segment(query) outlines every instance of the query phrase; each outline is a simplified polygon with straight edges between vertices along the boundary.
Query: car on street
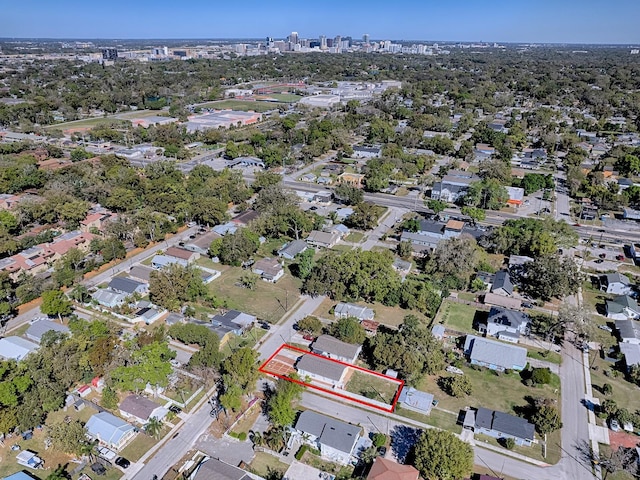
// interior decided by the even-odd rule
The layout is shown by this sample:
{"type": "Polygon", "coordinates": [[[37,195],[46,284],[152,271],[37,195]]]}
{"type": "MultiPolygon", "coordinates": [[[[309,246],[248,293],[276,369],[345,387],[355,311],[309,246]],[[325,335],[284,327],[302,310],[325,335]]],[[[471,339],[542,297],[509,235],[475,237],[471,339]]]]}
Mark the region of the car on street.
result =
{"type": "Polygon", "coordinates": [[[614,330],[610,327],[606,325],[599,325],[598,328],[600,328],[602,330],[612,333],[613,331],[614,330]]]}
{"type": "Polygon", "coordinates": [[[596,260],[595,259],[594,263],[599,264],[603,263],[605,261],[601,258],[600,258],[596,260]]]}
{"type": "Polygon", "coordinates": [[[522,304],[523,309],[524,308],[533,308],[533,304],[532,303],[524,302],[522,304]]]}
{"type": "Polygon", "coordinates": [[[117,457],[114,463],[124,469],[128,468],[130,465],[130,461],[127,459],[123,457],[117,457]]]}
{"type": "Polygon", "coordinates": [[[304,336],[303,334],[303,339],[309,341],[314,341],[315,339],[314,335],[306,334],[304,336]]]}
{"type": "Polygon", "coordinates": [[[266,330],[270,330],[271,326],[270,324],[266,322],[262,322],[260,325],[262,329],[266,330]]]}
{"type": "Polygon", "coordinates": [[[380,446],[377,451],[378,455],[382,457],[383,457],[386,455],[387,451],[387,447],[385,446],[380,446]]]}
{"type": "Polygon", "coordinates": [[[623,255],[618,255],[614,258],[617,258],[615,259],[619,261],[623,261],[625,260],[625,256],[623,255]]]}
{"type": "Polygon", "coordinates": [[[600,255],[599,253],[599,258],[603,259],[606,258],[606,253],[601,253],[600,255]]]}

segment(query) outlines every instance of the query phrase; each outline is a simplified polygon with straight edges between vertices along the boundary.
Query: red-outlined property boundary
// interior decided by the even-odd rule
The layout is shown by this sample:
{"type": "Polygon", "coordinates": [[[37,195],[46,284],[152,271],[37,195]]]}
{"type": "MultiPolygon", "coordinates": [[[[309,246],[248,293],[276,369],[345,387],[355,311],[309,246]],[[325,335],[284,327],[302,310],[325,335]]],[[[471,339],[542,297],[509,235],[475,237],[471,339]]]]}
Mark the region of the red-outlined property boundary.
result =
{"type": "Polygon", "coordinates": [[[352,402],[389,413],[393,413],[405,383],[405,381],[348,363],[333,359],[284,343],[258,368],[262,373],[296,383],[305,387],[324,392],[340,398],[352,402]],[[337,392],[333,390],[315,385],[280,374],[270,371],[265,367],[284,349],[295,351],[302,354],[315,356],[327,361],[336,363],[386,380],[398,384],[398,388],[392,402],[387,408],[337,392]]]}

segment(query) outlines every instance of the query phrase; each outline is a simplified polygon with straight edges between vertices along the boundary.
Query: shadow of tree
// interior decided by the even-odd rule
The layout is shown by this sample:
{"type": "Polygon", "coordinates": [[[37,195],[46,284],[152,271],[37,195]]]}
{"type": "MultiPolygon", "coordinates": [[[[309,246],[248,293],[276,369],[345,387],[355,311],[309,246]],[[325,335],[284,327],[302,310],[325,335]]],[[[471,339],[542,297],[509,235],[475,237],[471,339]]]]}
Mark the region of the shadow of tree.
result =
{"type": "Polygon", "coordinates": [[[399,425],[394,428],[391,434],[392,438],[391,445],[396,459],[401,463],[406,463],[408,457],[413,447],[419,438],[422,432],[421,430],[407,426],[399,425]]]}

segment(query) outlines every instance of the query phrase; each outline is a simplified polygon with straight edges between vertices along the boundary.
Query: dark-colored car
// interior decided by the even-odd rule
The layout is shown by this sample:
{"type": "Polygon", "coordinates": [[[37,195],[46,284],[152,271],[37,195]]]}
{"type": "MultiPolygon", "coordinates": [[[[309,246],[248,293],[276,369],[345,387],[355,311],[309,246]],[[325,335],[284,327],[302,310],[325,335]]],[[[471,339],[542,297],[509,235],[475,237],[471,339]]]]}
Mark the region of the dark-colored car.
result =
{"type": "Polygon", "coordinates": [[[266,330],[270,330],[271,326],[270,324],[266,322],[262,322],[260,325],[262,329],[266,330]]]}
{"type": "Polygon", "coordinates": [[[625,256],[623,255],[617,255],[616,258],[616,260],[620,261],[624,261],[625,260],[625,256]]]}
{"type": "Polygon", "coordinates": [[[169,407],[169,411],[170,411],[177,415],[178,414],[183,410],[178,406],[174,404],[173,404],[169,407]]]}
{"type": "Polygon", "coordinates": [[[595,259],[594,263],[599,264],[603,263],[605,261],[601,258],[600,258],[596,260],[595,259]]]}
{"type": "Polygon", "coordinates": [[[380,446],[377,451],[379,456],[383,457],[386,455],[387,451],[387,447],[385,446],[380,446]]]}
{"type": "Polygon", "coordinates": [[[599,253],[599,258],[603,259],[606,258],[606,254],[605,253],[601,253],[600,255],[599,253]]]}
{"type": "Polygon", "coordinates": [[[102,464],[98,463],[95,463],[91,465],[91,470],[98,475],[103,475],[106,473],[106,469],[102,464]]]}
{"type": "Polygon", "coordinates": [[[130,465],[130,461],[127,459],[123,457],[117,457],[114,463],[124,469],[128,468],[130,465]]]}

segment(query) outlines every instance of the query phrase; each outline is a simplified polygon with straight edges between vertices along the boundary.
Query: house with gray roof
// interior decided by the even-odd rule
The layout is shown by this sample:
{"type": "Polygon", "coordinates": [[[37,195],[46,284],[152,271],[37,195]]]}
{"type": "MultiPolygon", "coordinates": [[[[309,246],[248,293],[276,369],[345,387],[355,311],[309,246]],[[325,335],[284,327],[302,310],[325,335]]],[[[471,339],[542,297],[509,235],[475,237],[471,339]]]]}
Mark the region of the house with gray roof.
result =
{"type": "Polygon", "coordinates": [[[470,185],[474,182],[480,181],[479,177],[473,173],[460,170],[450,170],[442,179],[440,182],[435,182],[432,187],[431,198],[437,200],[441,200],[447,202],[455,202],[466,195],[470,185]]]}
{"type": "Polygon", "coordinates": [[[136,293],[143,295],[147,292],[148,288],[148,284],[140,282],[128,277],[114,277],[107,287],[116,292],[121,293],[128,295],[132,295],[136,293]]]}
{"type": "Polygon", "coordinates": [[[211,318],[211,329],[217,333],[221,340],[229,333],[232,333],[236,335],[242,335],[243,331],[249,328],[257,321],[256,317],[236,310],[230,310],[221,315],[219,313],[211,318]]]}
{"type": "Polygon", "coordinates": [[[59,323],[54,322],[47,319],[42,319],[32,322],[26,332],[26,337],[31,340],[35,342],[40,343],[44,334],[50,331],[54,331],[65,334],[69,332],[69,328],[66,326],[59,323]]]}
{"type": "Polygon", "coordinates": [[[600,289],[608,294],[625,295],[631,294],[633,289],[630,281],[628,277],[622,274],[615,272],[616,273],[611,273],[600,276],[600,289]]]}
{"type": "Polygon", "coordinates": [[[511,438],[515,441],[516,445],[523,446],[531,446],[534,441],[535,431],[535,426],[522,418],[514,416],[509,414],[480,407],[476,412],[474,432],[490,436],[496,438],[511,438]]]}
{"type": "Polygon", "coordinates": [[[508,271],[502,270],[496,273],[493,277],[492,285],[490,291],[495,294],[499,295],[508,296],[512,296],[513,292],[513,286],[508,271]]]}
{"type": "Polygon", "coordinates": [[[633,343],[629,343],[621,342],[619,345],[620,351],[623,355],[625,359],[625,364],[629,370],[632,366],[640,365],[640,344],[633,343]]]}
{"type": "Polygon", "coordinates": [[[188,480],[262,480],[262,477],[246,472],[239,468],[224,462],[218,459],[206,456],[199,463],[188,478],[188,480]]]}
{"type": "Polygon", "coordinates": [[[201,235],[197,235],[195,239],[186,240],[182,247],[183,249],[198,253],[202,255],[208,255],[210,244],[217,239],[222,237],[220,233],[214,231],[210,231],[201,235]]]}
{"type": "Polygon", "coordinates": [[[519,311],[503,308],[494,307],[490,309],[485,328],[487,336],[501,337],[501,334],[508,333],[516,337],[516,343],[519,335],[526,335],[529,333],[530,319],[528,315],[519,311]]]}
{"type": "Polygon", "coordinates": [[[324,231],[312,230],[306,240],[308,244],[313,246],[325,248],[331,248],[337,244],[341,240],[341,235],[337,233],[323,232],[324,231]]]}
{"type": "Polygon", "coordinates": [[[640,344],[640,322],[635,320],[627,319],[621,320],[615,320],[615,326],[618,331],[618,334],[621,342],[625,343],[640,344]]]}
{"type": "Polygon", "coordinates": [[[155,418],[161,420],[165,417],[169,410],[141,395],[132,394],[123,399],[119,406],[119,410],[121,415],[129,420],[136,422],[142,425],[146,424],[151,418],[155,418]]]}
{"type": "Polygon", "coordinates": [[[151,272],[153,272],[152,268],[142,265],[136,265],[130,268],[129,277],[140,282],[149,283],[150,281],[151,272]]]}
{"type": "Polygon", "coordinates": [[[113,308],[124,304],[127,295],[123,293],[116,292],[109,289],[99,289],[92,294],[92,299],[102,306],[109,308],[113,308]]]}
{"type": "Polygon", "coordinates": [[[260,276],[262,280],[272,283],[276,283],[285,273],[283,266],[278,259],[266,257],[259,260],[252,265],[252,272],[260,276]]]}
{"type": "Polygon", "coordinates": [[[362,433],[362,428],[358,426],[352,425],[310,410],[305,410],[300,415],[295,425],[295,429],[300,435],[304,441],[319,449],[322,457],[343,465],[349,464],[354,458],[356,445],[362,433]]]}
{"type": "Polygon", "coordinates": [[[315,355],[307,354],[300,357],[296,364],[296,369],[301,378],[309,377],[311,379],[330,385],[335,388],[343,388],[345,384],[345,377],[348,370],[347,366],[315,355]]]}
{"type": "Polygon", "coordinates": [[[325,356],[332,359],[348,363],[355,363],[362,348],[362,345],[349,344],[329,335],[324,334],[319,336],[313,343],[311,347],[313,352],[314,353],[325,356]]]}
{"type": "Polygon", "coordinates": [[[619,295],[610,300],[606,300],[606,316],[611,319],[618,320],[635,319],[640,317],[640,308],[638,305],[637,301],[628,295],[619,295]]]}
{"type": "Polygon", "coordinates": [[[426,415],[430,414],[433,404],[434,397],[432,394],[418,390],[405,384],[402,389],[398,401],[402,408],[405,408],[426,415]]]}
{"type": "Polygon", "coordinates": [[[155,255],[152,259],[151,265],[155,269],[160,269],[168,266],[174,264],[178,264],[185,267],[188,266],[188,262],[185,260],[180,258],[164,255],[155,255]]]}
{"type": "Polygon", "coordinates": [[[527,363],[527,349],[471,335],[467,335],[465,341],[464,352],[469,358],[471,364],[483,366],[493,370],[502,371],[509,369],[520,371],[526,367],[527,363]]]}
{"type": "Polygon", "coordinates": [[[351,303],[340,302],[335,306],[334,311],[334,317],[339,318],[354,317],[361,321],[364,320],[373,320],[375,316],[375,312],[371,309],[366,307],[351,303]]]}
{"type": "Polygon", "coordinates": [[[308,244],[303,240],[293,240],[285,245],[277,252],[279,257],[284,258],[288,260],[292,260],[299,254],[305,251],[309,248],[308,244]]]}
{"type": "Polygon", "coordinates": [[[7,360],[14,360],[19,361],[25,358],[30,353],[38,349],[39,345],[21,337],[13,336],[9,336],[0,339],[0,358],[7,360]]]}
{"type": "Polygon", "coordinates": [[[93,415],[87,422],[85,426],[87,431],[87,435],[93,439],[98,440],[100,444],[112,449],[119,450],[125,446],[136,434],[134,426],[115,416],[105,411],[93,415]]]}

